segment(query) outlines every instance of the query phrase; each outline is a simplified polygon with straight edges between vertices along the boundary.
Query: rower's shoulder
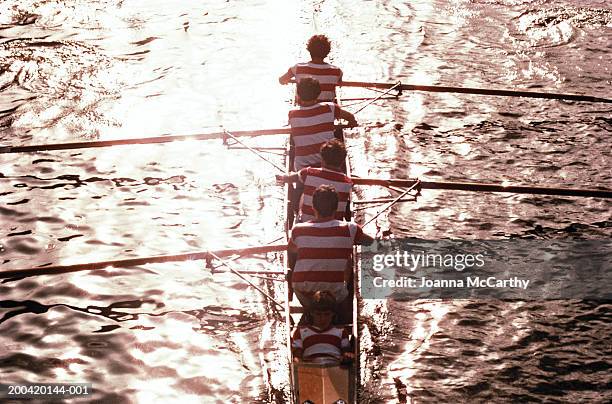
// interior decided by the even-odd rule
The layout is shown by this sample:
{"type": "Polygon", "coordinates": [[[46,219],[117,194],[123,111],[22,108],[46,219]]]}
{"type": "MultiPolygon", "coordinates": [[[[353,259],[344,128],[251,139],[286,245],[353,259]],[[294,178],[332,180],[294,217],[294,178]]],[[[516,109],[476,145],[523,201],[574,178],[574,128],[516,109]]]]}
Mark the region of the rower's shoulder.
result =
{"type": "Polygon", "coordinates": [[[352,179],[339,169],[335,169],[319,167],[311,167],[310,173],[332,180],[342,180],[345,182],[351,182],[352,184],[352,179]]]}
{"type": "Polygon", "coordinates": [[[299,62],[294,65],[296,67],[310,68],[325,69],[329,69],[341,71],[343,70],[339,67],[333,64],[326,62],[319,63],[317,62],[309,61],[307,62],[299,62]]]}
{"type": "Polygon", "coordinates": [[[327,69],[332,70],[336,72],[341,74],[342,73],[342,69],[338,66],[329,63],[325,63],[327,69]]]}

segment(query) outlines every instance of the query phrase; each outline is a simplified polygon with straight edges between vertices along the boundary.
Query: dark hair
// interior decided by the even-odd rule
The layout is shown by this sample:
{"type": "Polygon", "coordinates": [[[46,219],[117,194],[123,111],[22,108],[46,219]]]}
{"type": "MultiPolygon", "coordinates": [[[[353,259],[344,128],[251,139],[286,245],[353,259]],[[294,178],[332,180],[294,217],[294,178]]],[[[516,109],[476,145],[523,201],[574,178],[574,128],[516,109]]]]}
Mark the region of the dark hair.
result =
{"type": "Polygon", "coordinates": [[[332,139],[324,143],[321,147],[320,152],[322,159],[328,166],[337,167],[341,167],[346,158],[347,152],[344,143],[337,139],[332,139]]]}
{"type": "Polygon", "coordinates": [[[313,208],[318,212],[321,217],[326,217],[331,216],[337,211],[338,205],[338,194],[336,190],[333,186],[329,185],[321,185],[314,191],[312,199],[313,208]]]}
{"type": "Polygon", "coordinates": [[[297,93],[300,99],[304,101],[308,101],[317,100],[321,92],[319,81],[313,78],[307,77],[298,81],[297,88],[297,93]]]}
{"type": "Polygon", "coordinates": [[[329,54],[331,47],[331,43],[328,38],[324,35],[313,35],[308,41],[307,45],[307,49],[313,58],[325,58],[329,54]]]}
{"type": "Polygon", "coordinates": [[[313,302],[311,308],[312,311],[322,311],[320,312],[329,311],[334,311],[336,304],[336,300],[332,294],[328,291],[316,291],[313,296],[313,302]]]}

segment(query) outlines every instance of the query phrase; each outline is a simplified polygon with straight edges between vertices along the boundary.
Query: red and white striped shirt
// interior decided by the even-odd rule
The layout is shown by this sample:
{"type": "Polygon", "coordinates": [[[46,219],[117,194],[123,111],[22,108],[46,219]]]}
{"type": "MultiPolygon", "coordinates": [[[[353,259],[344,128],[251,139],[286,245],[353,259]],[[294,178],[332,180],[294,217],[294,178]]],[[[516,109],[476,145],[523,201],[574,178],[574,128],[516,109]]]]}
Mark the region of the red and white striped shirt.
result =
{"type": "Polygon", "coordinates": [[[301,106],[296,109],[289,111],[288,117],[291,128],[291,136],[295,149],[294,170],[297,171],[305,167],[312,166],[320,166],[321,162],[320,151],[321,146],[326,142],[334,138],[334,121],[338,116],[338,106],[333,103],[318,103],[311,106],[301,106]]]}
{"type": "Polygon", "coordinates": [[[350,178],[343,173],[323,168],[307,167],[299,171],[298,176],[299,180],[304,184],[304,190],[301,198],[300,207],[300,221],[304,222],[315,219],[315,213],[313,208],[312,199],[315,190],[321,185],[332,185],[338,193],[339,201],[335,218],[342,221],[345,216],[346,208],[349,201],[353,184],[350,178]]]}
{"type": "Polygon", "coordinates": [[[330,358],[340,361],[342,356],[342,352],[350,352],[350,344],[347,329],[331,326],[324,330],[319,330],[311,326],[300,326],[295,329],[292,341],[292,347],[296,352],[296,354],[301,355],[303,360],[313,360],[317,358],[330,358]]]}
{"type": "Polygon", "coordinates": [[[334,101],[336,97],[335,88],[342,80],[342,69],[327,63],[320,64],[311,62],[306,63],[299,63],[291,67],[288,72],[295,78],[296,82],[298,82],[303,78],[310,77],[318,80],[320,84],[321,90],[318,100],[321,101],[334,101]]]}
{"type": "Polygon", "coordinates": [[[334,295],[335,299],[339,302],[348,296],[348,291],[344,281],[345,269],[351,264],[350,259],[352,255],[352,246],[360,242],[364,235],[362,227],[353,222],[346,222],[334,219],[325,221],[311,221],[297,224],[293,227],[289,241],[289,249],[297,251],[297,258],[292,276],[293,289],[303,293],[313,293],[317,291],[328,291],[334,295]]]}

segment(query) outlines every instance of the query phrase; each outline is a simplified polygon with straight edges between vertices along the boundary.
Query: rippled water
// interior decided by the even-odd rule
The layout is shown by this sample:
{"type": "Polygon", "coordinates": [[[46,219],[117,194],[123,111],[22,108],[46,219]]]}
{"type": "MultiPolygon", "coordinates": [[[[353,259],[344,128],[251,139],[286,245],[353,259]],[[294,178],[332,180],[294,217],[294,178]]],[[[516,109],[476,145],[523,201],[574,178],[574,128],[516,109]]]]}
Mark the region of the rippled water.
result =
{"type": "MultiPolygon", "coordinates": [[[[345,79],[563,92],[611,97],[612,10],[606,1],[461,0],[360,2],[355,0],[206,2],[186,1],[4,1],[0,5],[0,145],[17,145],[209,132],[221,127],[241,129],[274,128],[284,126],[292,92],[275,81],[287,66],[304,57],[303,41],[315,31],[326,32],[335,43],[330,59],[344,68],[345,79]]],[[[93,382],[96,399],[108,402],[205,402],[284,401],[287,391],[283,362],[283,324],[258,294],[230,273],[212,273],[201,261],[38,277],[0,284],[0,379],[4,382],[93,382]]],[[[273,184],[274,169],[246,150],[227,150],[219,140],[78,150],[0,155],[0,259],[2,270],[262,244],[282,236],[282,192],[273,184]]],[[[564,301],[518,302],[461,301],[365,302],[364,402],[578,401],[605,402],[612,399],[609,383],[610,305],[605,302],[564,301]]],[[[611,150],[612,109],[605,104],[414,92],[397,101],[376,102],[357,114],[362,127],[347,133],[352,158],[359,175],[486,181],[573,187],[612,187],[611,150]]],[[[611,238],[611,203],[596,199],[425,191],[417,202],[400,205],[378,221],[378,232],[428,239],[611,238]]],[[[278,270],[280,260],[272,256],[235,261],[239,268],[278,270]]],[[[251,141],[260,146],[283,146],[283,136],[251,141]]],[[[385,196],[380,189],[364,189],[362,198],[385,196]]],[[[372,96],[367,90],[346,91],[344,97],[372,96]]],[[[346,102],[353,112],[365,104],[346,102]]]]}

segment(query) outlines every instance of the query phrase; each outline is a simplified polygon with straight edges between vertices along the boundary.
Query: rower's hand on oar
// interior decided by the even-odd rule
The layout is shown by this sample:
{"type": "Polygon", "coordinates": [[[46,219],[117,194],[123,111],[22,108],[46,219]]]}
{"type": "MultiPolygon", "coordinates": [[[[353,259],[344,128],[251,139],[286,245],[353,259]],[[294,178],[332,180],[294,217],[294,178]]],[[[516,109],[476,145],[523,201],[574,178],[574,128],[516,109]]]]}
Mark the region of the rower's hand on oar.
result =
{"type": "Polygon", "coordinates": [[[294,183],[298,181],[299,177],[298,173],[296,172],[292,172],[287,175],[284,174],[280,174],[276,175],[277,186],[278,185],[283,185],[286,183],[294,183]]]}
{"type": "Polygon", "coordinates": [[[279,174],[275,176],[276,180],[276,184],[279,185],[283,185],[286,183],[287,177],[287,176],[283,174],[279,174]]]}
{"type": "Polygon", "coordinates": [[[356,119],[351,119],[353,120],[348,120],[348,127],[353,128],[358,126],[358,123],[356,119]]]}
{"type": "Polygon", "coordinates": [[[292,78],[292,74],[288,71],[288,72],[279,77],[279,82],[281,85],[285,85],[290,83],[292,78]]]}
{"type": "Polygon", "coordinates": [[[348,127],[354,127],[358,126],[358,124],[356,119],[354,115],[348,111],[341,108],[337,106],[336,109],[336,117],[339,119],[344,120],[348,122],[348,127]]]}
{"type": "Polygon", "coordinates": [[[353,352],[343,352],[342,355],[341,362],[344,363],[350,363],[354,361],[355,356],[353,352]]]}

